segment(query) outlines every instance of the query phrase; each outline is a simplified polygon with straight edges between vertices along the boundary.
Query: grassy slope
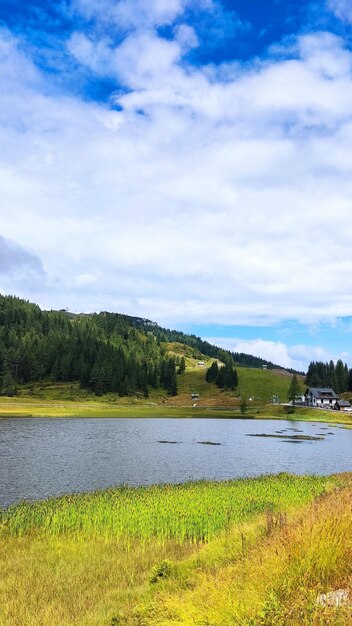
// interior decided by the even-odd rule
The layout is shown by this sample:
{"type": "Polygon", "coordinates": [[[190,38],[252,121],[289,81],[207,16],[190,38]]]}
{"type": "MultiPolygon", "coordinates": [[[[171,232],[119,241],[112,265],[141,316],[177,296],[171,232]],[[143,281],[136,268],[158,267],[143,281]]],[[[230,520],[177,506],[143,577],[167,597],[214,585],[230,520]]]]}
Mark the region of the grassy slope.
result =
{"type": "MultiPolygon", "coordinates": [[[[252,406],[262,405],[270,401],[273,395],[278,395],[283,403],[287,400],[287,394],[292,377],[285,370],[263,370],[251,368],[236,367],[239,379],[239,386],[235,393],[221,390],[215,385],[206,383],[205,378],[206,368],[210,366],[213,360],[203,356],[205,367],[198,367],[198,359],[191,358],[189,348],[181,344],[168,344],[169,351],[176,355],[185,356],[187,368],[185,374],[178,378],[178,396],[169,400],[168,404],[178,405],[191,404],[190,396],[192,392],[201,394],[197,406],[232,406],[239,407],[239,396],[246,398],[252,397],[256,399],[252,406]]],[[[303,388],[303,377],[300,376],[303,388]]]]}
{"type": "MultiPolygon", "coordinates": [[[[285,371],[275,371],[238,367],[239,386],[235,393],[221,390],[214,385],[206,383],[205,378],[206,369],[213,361],[204,357],[205,367],[198,367],[199,358],[194,358],[192,349],[182,344],[168,344],[169,351],[178,356],[186,356],[186,372],[178,378],[178,395],[170,398],[162,391],[151,390],[150,398],[146,399],[141,396],[126,398],[111,394],[98,398],[88,391],[80,389],[77,384],[45,384],[23,387],[16,398],[0,397],[0,416],[103,417],[240,417],[239,407],[240,403],[239,396],[247,399],[253,397],[254,401],[248,402],[248,417],[265,418],[287,418],[287,411],[284,407],[267,404],[273,395],[278,395],[281,401],[285,401],[291,378],[285,371]],[[191,398],[191,393],[199,393],[200,397],[195,406],[191,398]]],[[[303,419],[352,424],[352,417],[342,413],[297,408],[294,415],[289,415],[290,419],[303,419]]]]}
{"type": "Polygon", "coordinates": [[[223,545],[222,557],[214,565],[211,561],[211,553],[199,563],[180,571],[173,579],[162,584],[145,612],[143,624],[147,626],[197,626],[205,624],[215,626],[319,626],[352,626],[352,612],[351,605],[345,608],[323,608],[315,606],[318,594],[343,588],[352,594],[352,553],[351,524],[352,491],[351,484],[339,492],[332,493],[288,518],[280,516],[268,517],[266,533],[256,542],[237,541],[237,550],[227,559],[228,549],[223,545]]]}
{"type": "MultiPolygon", "coordinates": [[[[329,621],[312,621],[311,606],[318,592],[351,586],[351,553],[350,512],[352,489],[347,485],[351,478],[318,478],[291,477],[283,476],[225,483],[213,483],[167,488],[166,506],[171,512],[185,507],[185,495],[191,498],[187,512],[187,522],[196,525],[199,536],[207,530],[206,516],[199,519],[197,507],[193,500],[198,491],[202,501],[207,500],[215,520],[217,510],[230,505],[237,512],[232,523],[226,514],[217,532],[207,542],[172,539],[185,522],[185,518],[171,515],[167,523],[171,533],[171,539],[155,538],[153,529],[156,519],[149,499],[160,496],[159,511],[163,510],[164,488],[155,488],[151,497],[148,489],[120,494],[133,509],[134,501],[146,530],[153,519],[149,532],[150,542],[143,536],[116,538],[109,525],[114,509],[106,492],[91,496],[75,496],[37,505],[47,515],[41,528],[25,530],[27,517],[24,509],[14,509],[10,515],[14,524],[12,528],[5,523],[0,534],[0,626],[189,626],[210,625],[215,626],[255,625],[350,624],[346,616],[338,623],[329,612],[329,621]],[[167,577],[151,584],[151,572],[163,571],[162,563],[166,559],[167,577]],[[91,525],[87,513],[93,499],[96,506],[91,525]],[[312,507],[311,502],[325,487],[329,495],[319,498],[312,507]],[[68,510],[76,516],[76,525],[71,531],[68,510]],[[24,529],[23,537],[13,536],[20,528],[24,529]],[[75,508],[75,500],[83,501],[84,506],[75,508]],[[293,607],[296,621],[289,621],[293,607]],[[257,512],[269,507],[270,514],[257,512]],[[104,515],[98,516],[102,502],[104,515]],[[110,516],[106,514],[106,506],[111,507],[110,516]],[[264,508],[252,506],[263,502],[264,508]],[[246,501],[253,508],[243,507],[246,501]]],[[[131,522],[126,515],[126,532],[131,522]]]]}

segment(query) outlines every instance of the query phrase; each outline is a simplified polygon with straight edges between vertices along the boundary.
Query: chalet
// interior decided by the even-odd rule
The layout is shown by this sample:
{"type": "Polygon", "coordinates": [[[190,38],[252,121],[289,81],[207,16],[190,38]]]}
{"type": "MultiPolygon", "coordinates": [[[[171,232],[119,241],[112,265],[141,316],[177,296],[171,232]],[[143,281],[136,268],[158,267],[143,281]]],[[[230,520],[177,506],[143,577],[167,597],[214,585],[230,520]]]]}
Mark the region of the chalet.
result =
{"type": "Polygon", "coordinates": [[[342,399],[338,399],[335,405],[336,410],[343,411],[348,411],[346,412],[352,411],[352,408],[350,402],[346,400],[342,399]]]}
{"type": "Polygon", "coordinates": [[[338,399],[338,396],[332,388],[324,387],[319,388],[311,387],[307,387],[305,394],[305,405],[313,407],[334,407],[338,399]]]}

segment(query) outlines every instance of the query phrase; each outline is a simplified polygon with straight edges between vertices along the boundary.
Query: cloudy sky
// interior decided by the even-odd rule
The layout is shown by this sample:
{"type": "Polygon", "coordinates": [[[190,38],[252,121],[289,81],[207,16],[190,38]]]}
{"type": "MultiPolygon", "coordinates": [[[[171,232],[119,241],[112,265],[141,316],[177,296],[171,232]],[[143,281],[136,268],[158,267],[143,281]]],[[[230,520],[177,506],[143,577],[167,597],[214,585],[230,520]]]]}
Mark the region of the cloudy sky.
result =
{"type": "Polygon", "coordinates": [[[227,347],[257,354],[286,366],[304,368],[311,359],[343,358],[352,366],[352,2],[345,0],[29,0],[2,0],[0,7],[0,291],[25,297],[47,308],[68,308],[75,311],[109,310],[147,317],[167,326],[193,332],[227,347]]]}

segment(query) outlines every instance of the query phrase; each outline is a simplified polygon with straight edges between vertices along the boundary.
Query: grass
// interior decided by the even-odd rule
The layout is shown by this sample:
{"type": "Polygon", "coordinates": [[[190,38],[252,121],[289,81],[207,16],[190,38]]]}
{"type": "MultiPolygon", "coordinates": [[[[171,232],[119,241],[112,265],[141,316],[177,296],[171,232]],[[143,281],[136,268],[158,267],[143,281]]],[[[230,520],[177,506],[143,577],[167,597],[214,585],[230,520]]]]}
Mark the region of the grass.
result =
{"type": "MultiPolygon", "coordinates": [[[[352,426],[352,415],[340,412],[311,409],[307,407],[296,407],[294,413],[289,412],[287,407],[275,405],[266,405],[258,407],[249,406],[246,414],[242,415],[238,406],[207,406],[198,405],[194,407],[168,404],[158,404],[140,399],[130,399],[122,398],[125,404],[121,403],[121,398],[116,402],[110,398],[93,398],[89,400],[52,400],[48,398],[40,400],[23,395],[13,398],[0,397],[0,418],[35,417],[64,418],[76,417],[89,418],[200,418],[235,419],[243,418],[250,419],[273,419],[297,421],[323,422],[331,424],[337,423],[352,426]]],[[[67,386],[63,385],[63,392],[66,393],[67,386]]]]}
{"type": "MultiPolygon", "coordinates": [[[[169,400],[167,403],[175,406],[179,405],[190,404],[191,393],[198,393],[200,397],[197,406],[223,406],[239,408],[240,403],[239,396],[247,399],[252,398],[251,406],[255,407],[262,406],[268,403],[275,394],[282,401],[286,401],[292,376],[283,370],[264,370],[237,366],[239,382],[236,392],[225,391],[205,381],[205,374],[206,370],[214,360],[203,356],[205,367],[198,367],[198,360],[188,356],[189,349],[181,344],[167,344],[169,352],[185,356],[186,364],[186,372],[178,378],[178,396],[169,400]]],[[[302,389],[304,377],[300,375],[302,389]]]]}
{"type": "MultiPolygon", "coordinates": [[[[277,370],[263,370],[251,368],[237,368],[239,380],[239,388],[241,396],[246,398],[253,397],[255,403],[265,404],[269,402],[274,395],[279,397],[281,402],[286,402],[288,390],[291,382],[292,376],[285,371],[277,370]]],[[[298,376],[302,386],[302,391],[304,388],[304,376],[298,376]]]]}
{"type": "Polygon", "coordinates": [[[332,493],[297,512],[288,523],[286,518],[273,518],[259,541],[247,543],[231,537],[231,544],[237,546],[228,560],[219,561],[215,566],[205,558],[197,567],[189,567],[188,574],[192,572],[192,585],[187,584],[185,570],[161,585],[145,611],[143,625],[148,626],[275,626],[323,625],[347,626],[352,624],[352,606],[338,609],[317,607],[316,600],[319,594],[343,588],[352,593],[352,546],[351,523],[352,489],[349,485],[340,491],[332,493]]]}
{"type": "MultiPolygon", "coordinates": [[[[322,590],[333,581],[340,584],[339,574],[345,567],[345,550],[349,547],[350,526],[336,528],[335,521],[348,518],[346,487],[341,487],[347,479],[282,475],[220,483],[202,482],[183,485],[132,489],[122,488],[88,495],[68,496],[37,503],[17,505],[2,514],[0,538],[0,626],[132,626],[181,625],[235,626],[238,614],[246,625],[265,623],[247,621],[261,611],[271,611],[299,588],[293,583],[303,572],[310,592],[317,578],[322,590]],[[321,534],[325,557],[313,551],[321,534]],[[330,521],[335,534],[324,533],[325,521],[330,521]],[[290,575],[284,589],[279,586],[285,581],[288,567],[290,575]],[[306,546],[306,552],[300,554],[299,543],[306,546]],[[338,552],[331,550],[337,537],[338,552]],[[334,580],[330,574],[331,564],[335,573],[334,580]],[[328,512],[321,515],[326,502],[328,512]]],[[[266,624],[289,624],[289,621],[267,621],[266,624]]]]}
{"type": "Polygon", "coordinates": [[[309,477],[301,478],[283,474],[276,477],[265,476],[261,478],[220,482],[203,481],[185,484],[134,488],[124,487],[88,494],[59,497],[35,503],[23,503],[10,508],[2,513],[0,519],[0,535],[22,536],[29,533],[43,531],[45,535],[55,536],[68,533],[79,536],[127,538],[136,538],[144,542],[157,540],[162,542],[169,539],[194,542],[212,539],[220,530],[228,526],[245,520],[253,515],[267,510],[276,511],[303,503],[323,492],[329,482],[325,477],[309,477]]]}
{"type": "Polygon", "coordinates": [[[236,418],[241,417],[239,395],[245,399],[253,398],[248,404],[248,409],[245,417],[256,418],[290,419],[308,421],[321,421],[352,425],[352,416],[344,413],[310,409],[306,407],[296,408],[294,414],[288,414],[287,407],[268,404],[273,395],[278,395],[282,402],[286,399],[291,377],[287,372],[279,370],[266,370],[238,367],[239,387],[235,392],[221,390],[216,385],[207,383],[205,379],[206,369],[213,360],[202,357],[206,367],[198,367],[198,358],[194,358],[192,349],[182,344],[171,343],[167,345],[169,352],[179,356],[185,356],[186,370],[184,374],[178,377],[178,396],[170,397],[162,390],[151,390],[150,398],[146,399],[140,394],[132,397],[120,397],[116,394],[107,394],[102,397],[97,397],[90,391],[80,389],[79,384],[43,382],[39,384],[23,386],[16,397],[10,398],[4,396],[0,397],[0,417],[169,417],[236,418]],[[199,399],[195,403],[191,397],[192,392],[200,395],[199,399]]]}
{"type": "Polygon", "coordinates": [[[192,550],[188,544],[181,546],[173,542],[146,546],[136,541],[128,544],[112,539],[76,539],[69,536],[49,537],[27,537],[20,539],[9,538],[0,540],[1,553],[0,558],[1,569],[0,584],[0,626],[110,626],[115,615],[123,611],[127,614],[131,614],[148,586],[149,577],[155,563],[167,559],[178,560],[187,557],[192,550]]]}

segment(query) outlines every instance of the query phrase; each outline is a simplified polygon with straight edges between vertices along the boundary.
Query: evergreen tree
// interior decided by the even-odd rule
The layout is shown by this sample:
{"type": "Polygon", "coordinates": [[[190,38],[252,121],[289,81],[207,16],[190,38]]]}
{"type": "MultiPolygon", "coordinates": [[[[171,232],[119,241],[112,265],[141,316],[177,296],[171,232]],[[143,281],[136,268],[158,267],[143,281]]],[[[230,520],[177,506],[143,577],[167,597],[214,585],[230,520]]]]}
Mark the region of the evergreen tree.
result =
{"type": "Polygon", "coordinates": [[[217,378],[218,378],[219,370],[218,364],[215,360],[207,370],[206,375],[206,381],[210,383],[215,382],[216,382],[217,378]]]}
{"type": "Polygon", "coordinates": [[[226,371],[225,366],[223,366],[219,368],[217,377],[215,383],[216,381],[216,385],[221,389],[222,389],[225,387],[225,383],[226,371]]]}
{"type": "Polygon", "coordinates": [[[238,377],[237,372],[233,365],[231,360],[228,360],[226,364],[219,367],[216,361],[213,362],[211,366],[207,371],[206,376],[206,381],[210,383],[214,383],[220,388],[226,389],[233,390],[238,386],[238,377]]]}
{"type": "Polygon", "coordinates": [[[324,386],[330,387],[336,391],[338,394],[340,391],[340,387],[338,379],[336,373],[334,362],[331,360],[327,368],[327,376],[324,382],[324,386]]]}
{"type": "Polygon", "coordinates": [[[348,381],[346,377],[346,370],[344,365],[341,359],[339,359],[336,364],[335,372],[338,385],[337,384],[337,389],[335,389],[338,393],[342,393],[346,391],[347,389],[348,381]]]}
{"type": "Polygon", "coordinates": [[[290,385],[287,396],[289,400],[293,402],[294,405],[295,403],[295,397],[301,394],[301,386],[298,379],[296,374],[295,373],[292,377],[290,385]]]}
{"type": "Polygon", "coordinates": [[[184,372],[186,368],[186,364],[185,359],[183,356],[180,361],[179,367],[178,370],[178,374],[182,375],[184,372]]]}
{"type": "Polygon", "coordinates": [[[332,359],[329,363],[317,362],[311,362],[308,368],[306,379],[307,385],[311,387],[331,387],[338,393],[342,393],[347,390],[349,383],[349,371],[347,365],[343,363],[340,358],[335,365],[332,359]]]}

